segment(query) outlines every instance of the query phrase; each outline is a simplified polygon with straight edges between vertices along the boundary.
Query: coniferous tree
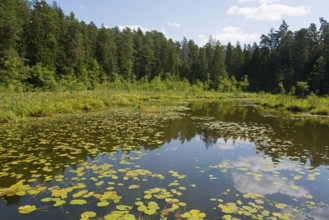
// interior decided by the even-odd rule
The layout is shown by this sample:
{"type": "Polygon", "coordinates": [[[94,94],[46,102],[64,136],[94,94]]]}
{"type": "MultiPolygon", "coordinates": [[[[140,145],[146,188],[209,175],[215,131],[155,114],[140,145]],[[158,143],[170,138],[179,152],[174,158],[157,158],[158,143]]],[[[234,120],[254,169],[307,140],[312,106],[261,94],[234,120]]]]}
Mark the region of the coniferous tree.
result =
{"type": "Polygon", "coordinates": [[[104,71],[106,76],[109,78],[113,78],[117,73],[117,45],[115,44],[115,40],[111,29],[107,28],[103,26],[100,30],[98,36],[96,46],[96,55],[98,63],[100,64],[104,71]]]}
{"type": "Polygon", "coordinates": [[[48,68],[53,69],[55,68],[56,60],[59,48],[59,44],[57,36],[60,31],[59,27],[56,21],[58,15],[54,9],[50,6],[49,6],[45,0],[40,1],[34,1],[33,9],[29,26],[29,32],[27,37],[28,49],[28,54],[27,56],[30,61],[30,65],[35,65],[38,63],[40,63],[48,68]]]}
{"type": "Polygon", "coordinates": [[[59,81],[69,85],[76,83],[92,90],[100,83],[118,78],[134,82],[144,78],[149,81],[154,79],[159,80],[169,76],[182,80],[188,79],[190,83],[204,82],[204,87],[222,91],[233,89],[240,85],[236,80],[242,80],[245,85],[249,84],[249,91],[288,92],[297,88],[299,93],[304,95],[311,92],[321,95],[329,94],[329,24],[324,18],[320,18],[320,29],[313,23],[307,28],[303,28],[294,32],[290,31],[287,23],[283,20],[277,31],[273,27],[268,33],[260,36],[260,44],[246,45],[242,48],[239,43],[233,46],[230,42],[226,46],[211,38],[204,46],[198,46],[193,40],[183,39],[180,43],[167,38],[163,33],[156,31],[144,32],[140,29],[135,30],[114,28],[98,27],[93,23],[88,24],[75,18],[74,14],[66,15],[56,3],[50,5],[44,0],[37,0],[32,2],[24,0],[1,0],[0,5],[0,85],[19,91],[30,88],[57,89],[59,81]],[[249,83],[245,82],[248,77],[249,83]]]}
{"type": "Polygon", "coordinates": [[[133,64],[134,46],[133,35],[132,31],[128,28],[124,28],[121,32],[117,29],[116,31],[118,36],[117,35],[118,55],[118,67],[120,75],[122,75],[124,79],[132,81],[132,80],[136,80],[133,72],[133,68],[134,62],[133,64]]]}
{"type": "Polygon", "coordinates": [[[0,3],[0,15],[1,13],[0,20],[0,58],[3,58],[13,56],[24,56],[25,48],[24,42],[24,38],[23,34],[27,24],[28,24],[29,14],[29,6],[27,1],[19,0],[2,0],[0,3]]]}

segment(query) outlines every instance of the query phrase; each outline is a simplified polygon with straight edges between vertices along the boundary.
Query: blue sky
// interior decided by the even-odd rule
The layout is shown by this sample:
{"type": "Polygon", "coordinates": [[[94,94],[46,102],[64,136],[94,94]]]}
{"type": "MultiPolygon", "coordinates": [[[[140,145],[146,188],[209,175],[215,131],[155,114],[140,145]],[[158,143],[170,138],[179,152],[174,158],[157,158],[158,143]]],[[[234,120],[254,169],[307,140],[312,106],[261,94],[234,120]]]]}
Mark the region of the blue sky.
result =
{"type": "MultiPolygon", "coordinates": [[[[143,30],[157,30],[162,32],[169,38],[180,41],[182,40],[184,36],[188,39],[193,39],[197,44],[202,45],[208,40],[210,35],[224,44],[230,42],[234,43],[238,41],[243,44],[246,43],[259,42],[260,35],[268,33],[271,28],[278,29],[284,18],[288,24],[290,29],[294,31],[304,27],[308,27],[310,23],[316,23],[319,27],[319,18],[322,17],[329,21],[329,15],[328,11],[329,5],[329,0],[201,0],[110,0],[57,0],[58,4],[64,11],[67,14],[73,11],[78,19],[88,22],[92,21],[99,26],[103,24],[109,27],[116,26],[123,27],[128,26],[134,28],[139,26],[143,30]]],[[[47,0],[50,4],[53,0],[47,0]]]]}

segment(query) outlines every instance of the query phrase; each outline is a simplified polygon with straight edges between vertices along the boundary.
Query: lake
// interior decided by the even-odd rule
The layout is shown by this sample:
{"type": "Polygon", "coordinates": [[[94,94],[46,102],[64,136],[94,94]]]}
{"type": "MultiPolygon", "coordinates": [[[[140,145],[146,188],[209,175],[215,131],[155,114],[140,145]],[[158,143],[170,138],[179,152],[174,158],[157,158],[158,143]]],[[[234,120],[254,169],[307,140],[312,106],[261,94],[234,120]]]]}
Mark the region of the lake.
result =
{"type": "Polygon", "coordinates": [[[221,101],[215,102],[196,101],[192,102],[172,103],[165,107],[133,108],[118,107],[108,111],[37,120],[15,124],[0,124],[0,219],[31,219],[35,220],[76,219],[249,219],[329,219],[329,125],[314,117],[303,117],[275,112],[265,111],[258,107],[242,101],[221,101]]]}

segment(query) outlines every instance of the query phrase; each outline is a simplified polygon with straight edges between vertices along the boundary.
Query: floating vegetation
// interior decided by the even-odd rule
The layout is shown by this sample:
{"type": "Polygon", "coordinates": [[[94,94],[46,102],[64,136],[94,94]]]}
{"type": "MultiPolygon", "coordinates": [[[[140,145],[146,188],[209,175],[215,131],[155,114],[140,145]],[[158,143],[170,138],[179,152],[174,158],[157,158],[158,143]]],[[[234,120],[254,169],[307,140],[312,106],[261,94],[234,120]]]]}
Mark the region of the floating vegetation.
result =
{"type": "Polygon", "coordinates": [[[96,215],[96,212],[91,211],[87,211],[83,213],[82,212],[80,220],[89,220],[91,218],[96,217],[97,213],[96,215]]]}
{"type": "Polygon", "coordinates": [[[192,210],[188,211],[190,212],[186,212],[180,216],[182,217],[180,218],[187,219],[195,219],[193,220],[204,219],[206,216],[206,214],[201,212],[202,211],[194,209],[192,210]]]}
{"type": "Polygon", "coordinates": [[[36,210],[37,210],[36,206],[32,205],[24,205],[26,206],[22,206],[18,208],[19,213],[24,214],[28,214],[36,210]]]}
{"type": "Polygon", "coordinates": [[[16,219],[24,216],[28,219],[55,219],[60,215],[80,220],[97,219],[203,219],[209,218],[221,219],[287,219],[315,217],[325,210],[329,209],[328,200],[321,197],[321,193],[310,186],[321,181],[328,183],[328,172],[321,167],[316,167],[306,162],[308,158],[303,152],[298,155],[288,155],[289,150],[295,147],[293,140],[280,136],[272,125],[265,123],[246,121],[234,122],[221,120],[218,116],[200,115],[197,107],[174,106],[165,108],[156,112],[144,112],[134,108],[120,108],[107,112],[70,116],[61,120],[49,119],[7,127],[0,132],[0,209],[5,219],[13,215],[7,207],[12,206],[17,210],[16,219]]]}

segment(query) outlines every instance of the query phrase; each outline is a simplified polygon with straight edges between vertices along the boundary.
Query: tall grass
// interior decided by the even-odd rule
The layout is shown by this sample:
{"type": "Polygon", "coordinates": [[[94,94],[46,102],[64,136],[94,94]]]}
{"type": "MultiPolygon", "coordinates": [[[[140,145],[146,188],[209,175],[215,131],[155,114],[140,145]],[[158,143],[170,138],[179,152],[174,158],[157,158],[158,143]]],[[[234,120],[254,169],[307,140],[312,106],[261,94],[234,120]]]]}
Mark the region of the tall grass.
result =
{"type": "Polygon", "coordinates": [[[318,115],[329,115],[329,97],[320,97],[312,95],[305,98],[297,98],[291,95],[275,95],[262,93],[260,94],[255,94],[251,99],[256,103],[264,106],[281,110],[288,110],[294,112],[303,112],[318,115]]]}
{"type": "Polygon", "coordinates": [[[77,113],[87,111],[95,111],[108,108],[115,106],[138,106],[147,111],[148,106],[145,102],[154,100],[158,102],[168,103],[167,101],[193,99],[206,99],[211,100],[227,98],[240,98],[250,100],[260,105],[274,109],[285,110],[296,112],[305,112],[313,114],[325,115],[329,115],[329,97],[320,97],[312,96],[302,99],[289,95],[275,95],[262,93],[258,94],[254,93],[244,93],[240,92],[234,93],[224,93],[205,90],[202,84],[191,85],[186,81],[162,80],[156,79],[151,82],[134,82],[116,81],[112,83],[103,85],[92,91],[79,91],[75,90],[69,91],[45,92],[27,92],[23,93],[5,92],[0,92],[0,122],[15,122],[19,120],[31,117],[49,117],[58,114],[62,114],[77,113]]]}
{"type": "Polygon", "coordinates": [[[82,112],[87,111],[95,111],[108,108],[115,106],[125,106],[134,105],[139,106],[146,101],[154,100],[163,102],[175,100],[196,99],[218,99],[231,96],[236,98],[236,94],[224,94],[208,91],[193,92],[191,91],[183,91],[179,92],[175,91],[153,91],[129,90],[129,91],[105,89],[93,91],[52,92],[38,92],[14,93],[10,92],[6,93],[0,93],[0,122],[15,122],[21,119],[32,117],[49,117],[58,114],[65,114],[82,112]]]}

